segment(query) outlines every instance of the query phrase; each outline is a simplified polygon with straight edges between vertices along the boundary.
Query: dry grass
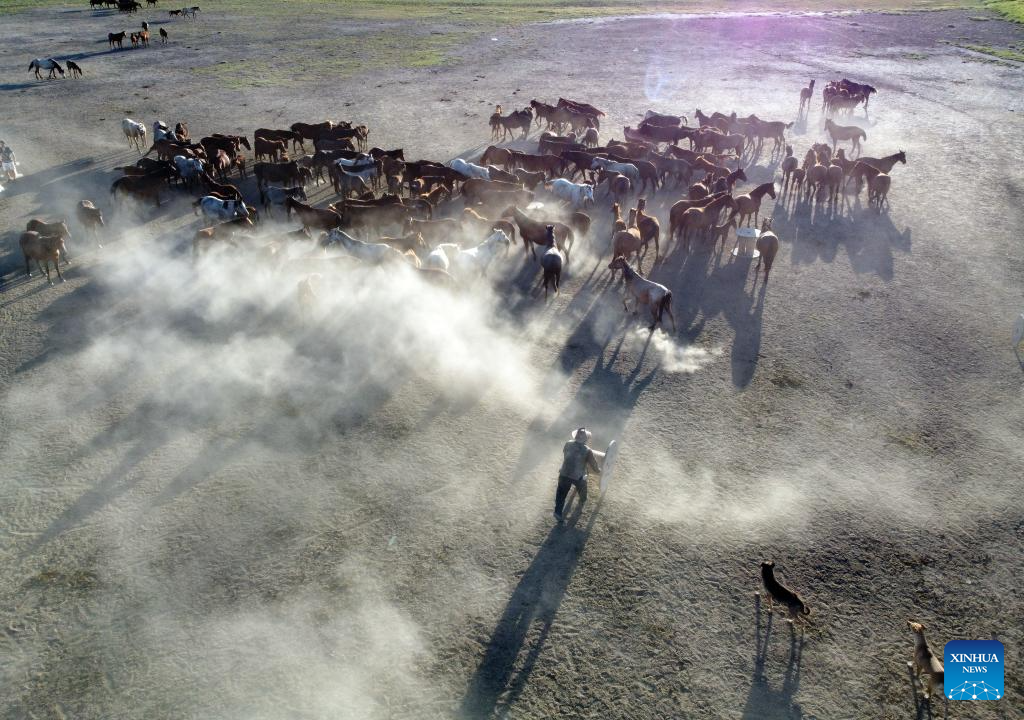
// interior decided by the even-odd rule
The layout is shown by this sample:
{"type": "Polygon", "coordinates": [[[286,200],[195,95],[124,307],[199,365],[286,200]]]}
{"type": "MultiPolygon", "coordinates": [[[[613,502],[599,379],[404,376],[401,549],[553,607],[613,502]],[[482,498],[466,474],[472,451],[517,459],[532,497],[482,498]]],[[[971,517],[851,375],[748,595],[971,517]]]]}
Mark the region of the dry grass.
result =
{"type": "MultiPolygon", "coordinates": [[[[648,2],[641,0],[598,0],[594,2],[575,0],[508,0],[501,2],[486,0],[450,0],[430,4],[419,0],[292,0],[283,3],[264,0],[221,0],[213,11],[235,13],[241,15],[295,15],[322,14],[334,17],[368,20],[393,20],[424,19],[480,24],[515,24],[525,22],[604,16],[662,13],[828,11],[854,10],[875,11],[926,10],[979,7],[979,3],[971,0],[870,0],[827,2],[823,0],[784,0],[770,4],[748,0],[725,3],[715,0],[662,1],[648,2]]],[[[0,4],[0,14],[20,12],[41,7],[63,7],[77,9],[86,7],[86,0],[70,4],[64,0],[7,0],[0,4]]],[[[1020,0],[998,0],[985,5],[1018,22],[1024,13],[1020,0]]]]}

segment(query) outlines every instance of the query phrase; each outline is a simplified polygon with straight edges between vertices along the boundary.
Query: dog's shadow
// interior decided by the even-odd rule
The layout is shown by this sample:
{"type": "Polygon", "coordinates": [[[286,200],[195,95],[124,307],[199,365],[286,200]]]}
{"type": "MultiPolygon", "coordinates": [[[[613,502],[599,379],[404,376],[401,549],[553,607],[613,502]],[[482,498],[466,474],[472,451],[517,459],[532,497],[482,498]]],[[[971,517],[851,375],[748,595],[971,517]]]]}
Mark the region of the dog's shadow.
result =
{"type": "Polygon", "coordinates": [[[799,688],[801,662],[804,640],[802,624],[799,631],[791,626],[791,634],[789,656],[781,687],[774,689],[766,671],[768,652],[768,645],[771,634],[774,615],[769,613],[767,622],[762,623],[761,596],[757,593],[754,604],[755,616],[755,652],[751,686],[742,716],[743,720],[798,720],[803,718],[802,708],[792,700],[799,688]]]}
{"type": "MultiPolygon", "coordinates": [[[[927,699],[923,698],[924,687],[917,678],[914,671],[914,666],[912,662],[908,662],[907,667],[912,697],[915,709],[915,720],[932,720],[936,717],[932,711],[932,707],[931,698],[927,699]]],[[[948,701],[943,694],[943,709],[942,718],[945,720],[948,716],[948,701]]],[[[939,692],[944,692],[941,688],[939,692]]]]}

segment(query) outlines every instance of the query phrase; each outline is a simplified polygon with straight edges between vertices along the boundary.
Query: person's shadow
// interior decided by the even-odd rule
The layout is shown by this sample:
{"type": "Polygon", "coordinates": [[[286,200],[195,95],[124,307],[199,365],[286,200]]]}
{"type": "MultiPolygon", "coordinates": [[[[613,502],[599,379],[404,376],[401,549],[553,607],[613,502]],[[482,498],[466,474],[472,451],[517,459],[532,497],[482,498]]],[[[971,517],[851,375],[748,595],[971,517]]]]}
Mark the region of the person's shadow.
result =
{"type": "Polygon", "coordinates": [[[577,527],[581,510],[578,505],[575,513],[567,518],[566,524],[554,526],[515,589],[489,641],[483,658],[473,676],[462,702],[459,716],[465,718],[484,718],[502,714],[500,710],[510,708],[521,693],[545,644],[560,605],[588,539],[602,503],[601,497],[584,507],[592,506],[584,528],[577,527]]]}
{"type": "Polygon", "coordinates": [[[791,632],[789,656],[781,687],[777,689],[773,689],[765,668],[774,615],[768,615],[767,623],[762,626],[761,615],[761,598],[758,594],[755,598],[755,655],[751,686],[742,716],[743,720],[800,720],[803,716],[802,708],[792,700],[799,688],[801,659],[804,641],[802,624],[799,631],[792,627],[791,632]]]}

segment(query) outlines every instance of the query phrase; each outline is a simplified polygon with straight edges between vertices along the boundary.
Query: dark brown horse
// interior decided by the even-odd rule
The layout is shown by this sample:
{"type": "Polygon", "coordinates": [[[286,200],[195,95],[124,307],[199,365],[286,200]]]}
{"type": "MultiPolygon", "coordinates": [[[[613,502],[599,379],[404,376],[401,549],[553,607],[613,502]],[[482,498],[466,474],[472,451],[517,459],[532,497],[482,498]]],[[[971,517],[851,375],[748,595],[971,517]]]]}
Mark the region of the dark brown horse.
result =
{"type": "Polygon", "coordinates": [[[289,218],[294,211],[304,228],[327,231],[342,226],[342,218],[336,211],[316,208],[303,203],[289,196],[285,201],[286,213],[289,218]]]}

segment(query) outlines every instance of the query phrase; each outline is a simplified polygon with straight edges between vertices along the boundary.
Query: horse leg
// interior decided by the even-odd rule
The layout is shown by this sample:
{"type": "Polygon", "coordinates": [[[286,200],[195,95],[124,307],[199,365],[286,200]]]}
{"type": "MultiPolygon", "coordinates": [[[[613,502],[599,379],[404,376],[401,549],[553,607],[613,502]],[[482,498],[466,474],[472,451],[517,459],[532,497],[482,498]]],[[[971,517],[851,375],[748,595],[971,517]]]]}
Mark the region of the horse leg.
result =
{"type": "Polygon", "coordinates": [[[55,267],[58,276],[61,282],[65,282],[65,279],[64,279],[60,269],[59,254],[58,255],[54,262],[55,267]]]}

